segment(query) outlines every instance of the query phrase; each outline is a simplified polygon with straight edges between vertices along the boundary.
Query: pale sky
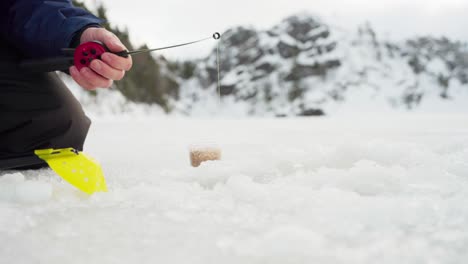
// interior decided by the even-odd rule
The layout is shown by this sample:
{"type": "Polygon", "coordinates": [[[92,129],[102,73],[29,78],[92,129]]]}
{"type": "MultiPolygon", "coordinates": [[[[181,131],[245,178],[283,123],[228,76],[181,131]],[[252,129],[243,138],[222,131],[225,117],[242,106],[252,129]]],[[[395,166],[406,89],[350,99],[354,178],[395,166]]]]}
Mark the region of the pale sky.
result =
{"type": "MultiPolygon", "coordinates": [[[[156,0],[85,0],[90,4],[101,1],[107,7],[110,20],[119,25],[128,27],[133,40],[138,43],[146,43],[151,47],[158,47],[190,41],[210,36],[213,32],[218,31],[222,32],[231,27],[239,25],[251,25],[259,29],[266,29],[279,22],[284,18],[292,14],[305,11],[318,15],[327,23],[353,30],[359,24],[369,20],[381,37],[398,40],[415,35],[433,35],[438,36],[445,35],[452,38],[468,41],[468,0],[348,0],[198,0],[194,1],[186,0],[168,0],[164,1],[156,0]]],[[[173,59],[186,59],[206,56],[210,49],[216,44],[212,41],[159,53],[173,59]]]]}

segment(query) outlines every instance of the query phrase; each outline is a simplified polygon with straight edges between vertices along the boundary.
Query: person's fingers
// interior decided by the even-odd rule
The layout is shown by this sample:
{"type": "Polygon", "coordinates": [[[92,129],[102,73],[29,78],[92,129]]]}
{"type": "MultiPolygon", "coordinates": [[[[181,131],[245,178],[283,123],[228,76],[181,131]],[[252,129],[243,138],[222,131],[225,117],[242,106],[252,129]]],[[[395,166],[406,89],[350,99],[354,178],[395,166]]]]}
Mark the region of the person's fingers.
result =
{"type": "Polygon", "coordinates": [[[105,30],[100,30],[96,32],[96,39],[102,42],[108,47],[110,51],[115,52],[120,52],[126,50],[126,48],[119,39],[116,35],[109,31],[105,30]]]}
{"type": "Polygon", "coordinates": [[[126,48],[121,42],[117,36],[111,32],[103,28],[89,28],[85,30],[81,36],[81,43],[91,41],[95,41],[95,40],[99,41],[103,43],[108,47],[110,51],[115,52],[119,52],[125,50],[126,50],[126,48]]]}
{"type": "Polygon", "coordinates": [[[115,80],[121,80],[125,74],[124,70],[119,70],[114,68],[99,60],[93,60],[90,65],[90,68],[100,75],[108,79],[115,80]]]}
{"type": "Polygon", "coordinates": [[[87,90],[92,90],[96,89],[96,87],[90,84],[75,66],[73,66],[69,68],[69,70],[70,74],[75,81],[77,83],[83,88],[87,90]]]}
{"type": "Polygon", "coordinates": [[[124,58],[119,56],[112,53],[107,52],[101,55],[101,60],[116,69],[121,70],[127,71],[131,69],[132,65],[132,60],[131,56],[128,56],[128,58],[124,58]]]}
{"type": "MultiPolygon", "coordinates": [[[[125,46],[124,46],[116,35],[106,30],[97,31],[96,38],[104,43],[111,52],[119,52],[127,50],[125,46]]],[[[101,55],[101,60],[102,60],[114,68],[120,70],[128,71],[132,66],[132,60],[131,56],[126,57],[121,57],[112,53],[105,53],[101,55]]]]}
{"type": "Polygon", "coordinates": [[[99,75],[89,68],[85,67],[80,70],[80,72],[86,81],[95,87],[108,88],[112,85],[113,81],[109,79],[107,79],[99,75]]]}

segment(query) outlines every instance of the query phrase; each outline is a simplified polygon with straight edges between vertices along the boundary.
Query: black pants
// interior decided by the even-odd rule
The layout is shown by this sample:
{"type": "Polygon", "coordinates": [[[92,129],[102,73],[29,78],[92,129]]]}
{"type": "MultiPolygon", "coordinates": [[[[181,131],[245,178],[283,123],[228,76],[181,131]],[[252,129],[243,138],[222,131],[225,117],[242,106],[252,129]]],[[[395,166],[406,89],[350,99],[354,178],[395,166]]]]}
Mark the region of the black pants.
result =
{"type": "Polygon", "coordinates": [[[27,167],[44,164],[40,160],[34,157],[34,150],[49,148],[63,148],[72,147],[79,150],[83,150],[83,145],[91,122],[85,115],[80,104],[58,77],[56,73],[32,73],[20,71],[17,66],[22,56],[13,48],[4,42],[0,44],[0,169],[19,167],[27,167]]]}

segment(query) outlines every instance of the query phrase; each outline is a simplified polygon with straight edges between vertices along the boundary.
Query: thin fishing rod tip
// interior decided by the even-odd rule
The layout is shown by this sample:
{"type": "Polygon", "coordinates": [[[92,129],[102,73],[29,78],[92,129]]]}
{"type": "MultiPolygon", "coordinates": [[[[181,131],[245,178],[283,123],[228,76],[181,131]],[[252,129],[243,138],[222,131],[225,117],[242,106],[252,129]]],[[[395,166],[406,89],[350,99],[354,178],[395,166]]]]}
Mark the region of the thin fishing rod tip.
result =
{"type": "Polygon", "coordinates": [[[216,40],[220,39],[221,38],[221,34],[217,32],[216,32],[213,34],[213,38],[216,40]]]}

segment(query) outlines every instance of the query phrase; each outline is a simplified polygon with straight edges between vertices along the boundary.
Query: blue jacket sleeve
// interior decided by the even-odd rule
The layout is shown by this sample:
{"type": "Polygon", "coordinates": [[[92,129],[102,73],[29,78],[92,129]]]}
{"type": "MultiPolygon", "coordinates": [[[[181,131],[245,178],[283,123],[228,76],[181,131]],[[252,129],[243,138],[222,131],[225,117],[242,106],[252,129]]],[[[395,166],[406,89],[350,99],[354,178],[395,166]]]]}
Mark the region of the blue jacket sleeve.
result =
{"type": "Polygon", "coordinates": [[[28,57],[35,58],[57,56],[62,55],[61,50],[63,48],[69,47],[75,34],[85,27],[102,23],[102,20],[89,13],[82,9],[73,6],[70,0],[1,0],[0,9],[0,33],[3,39],[15,46],[28,57]]]}

